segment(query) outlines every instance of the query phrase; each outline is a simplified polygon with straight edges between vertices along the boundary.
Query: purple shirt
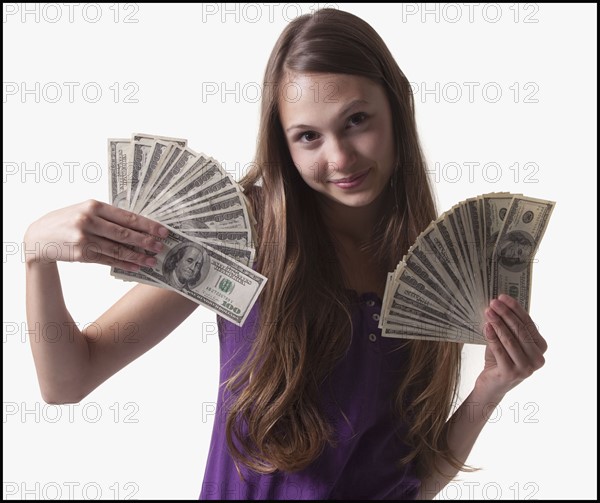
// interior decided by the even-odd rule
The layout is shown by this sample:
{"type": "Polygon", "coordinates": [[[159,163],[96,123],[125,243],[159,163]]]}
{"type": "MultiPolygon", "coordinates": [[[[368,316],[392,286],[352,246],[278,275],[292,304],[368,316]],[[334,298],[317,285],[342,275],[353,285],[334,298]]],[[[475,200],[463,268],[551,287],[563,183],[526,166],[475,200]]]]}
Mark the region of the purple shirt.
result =
{"type": "MultiPolygon", "coordinates": [[[[336,366],[323,389],[330,388],[338,405],[329,407],[323,412],[335,420],[338,444],[335,448],[327,444],[321,455],[307,468],[297,472],[261,475],[240,464],[245,480],[240,479],[228,450],[225,438],[225,411],[223,405],[223,387],[220,387],[211,442],[200,499],[415,499],[420,485],[412,464],[401,470],[397,468],[397,460],[408,452],[397,433],[405,432],[406,426],[393,416],[393,395],[406,364],[407,353],[405,349],[397,349],[406,341],[381,337],[381,329],[377,327],[382,303],[377,294],[369,292],[355,297],[352,340],[348,353],[336,366]],[[349,425],[340,410],[348,417],[349,425]]],[[[253,336],[253,328],[257,319],[258,301],[241,328],[223,319],[219,320],[221,383],[246,359],[253,336]]],[[[328,396],[326,402],[332,404],[334,399],[328,396]]]]}

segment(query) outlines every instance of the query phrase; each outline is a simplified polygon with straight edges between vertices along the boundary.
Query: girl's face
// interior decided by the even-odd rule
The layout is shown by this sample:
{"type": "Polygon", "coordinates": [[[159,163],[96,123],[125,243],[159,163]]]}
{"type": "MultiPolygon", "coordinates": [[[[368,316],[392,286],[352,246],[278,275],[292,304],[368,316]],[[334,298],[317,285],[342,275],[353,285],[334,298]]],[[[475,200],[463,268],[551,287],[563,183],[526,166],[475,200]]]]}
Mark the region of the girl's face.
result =
{"type": "Polygon", "coordinates": [[[311,188],[330,199],[346,206],[359,207],[369,205],[382,193],[394,170],[394,148],[392,118],[388,101],[382,87],[364,77],[336,74],[301,74],[288,77],[287,83],[282,86],[279,104],[281,122],[292,158],[303,179],[311,188]]]}

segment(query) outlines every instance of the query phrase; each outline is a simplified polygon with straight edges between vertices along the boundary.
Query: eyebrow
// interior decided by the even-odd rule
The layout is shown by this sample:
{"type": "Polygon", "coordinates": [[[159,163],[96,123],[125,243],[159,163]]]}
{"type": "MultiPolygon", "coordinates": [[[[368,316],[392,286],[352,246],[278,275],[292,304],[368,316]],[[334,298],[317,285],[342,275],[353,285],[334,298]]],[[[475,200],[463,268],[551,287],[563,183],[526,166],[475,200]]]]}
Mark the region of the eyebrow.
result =
{"type": "MultiPolygon", "coordinates": [[[[338,116],[343,116],[347,114],[347,112],[357,105],[364,105],[369,103],[363,99],[355,99],[342,109],[338,116]]],[[[289,132],[290,130],[299,128],[302,129],[309,129],[313,126],[302,124],[297,124],[291,126],[286,129],[286,132],[289,132]]]]}

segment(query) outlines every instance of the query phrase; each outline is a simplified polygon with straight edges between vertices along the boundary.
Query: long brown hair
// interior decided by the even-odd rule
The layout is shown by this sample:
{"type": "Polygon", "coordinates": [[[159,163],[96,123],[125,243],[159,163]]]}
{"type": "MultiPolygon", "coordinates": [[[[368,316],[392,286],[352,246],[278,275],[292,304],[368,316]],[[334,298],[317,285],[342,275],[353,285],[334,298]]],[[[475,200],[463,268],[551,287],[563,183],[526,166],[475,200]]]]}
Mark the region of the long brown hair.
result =
{"type": "MultiPolygon", "coordinates": [[[[233,399],[228,406],[226,429],[228,447],[236,463],[240,462],[260,473],[302,470],[318,457],[327,443],[334,441],[334,431],[322,415],[319,404],[319,388],[348,346],[351,333],[350,298],[332,240],[320,216],[314,193],[302,179],[292,160],[280,122],[277,87],[287,73],[326,73],[355,75],[368,78],[384,87],[391,109],[396,147],[396,166],[385,194],[388,203],[368,245],[382,268],[392,271],[421,231],[437,216],[417,133],[412,92],[408,81],[378,33],[363,20],[349,13],[333,9],[323,9],[297,18],[283,30],[270,56],[264,76],[260,126],[255,164],[240,182],[252,203],[257,220],[257,270],[269,278],[260,298],[259,323],[250,353],[242,366],[226,383],[233,399]]],[[[409,431],[404,440],[411,448],[410,454],[398,461],[400,465],[414,460],[418,474],[423,478],[434,472],[434,456],[440,454],[458,469],[466,468],[448,449],[444,426],[457,397],[462,346],[456,343],[405,340],[410,356],[404,379],[399,385],[395,398],[398,416],[409,423],[409,431]]]]}

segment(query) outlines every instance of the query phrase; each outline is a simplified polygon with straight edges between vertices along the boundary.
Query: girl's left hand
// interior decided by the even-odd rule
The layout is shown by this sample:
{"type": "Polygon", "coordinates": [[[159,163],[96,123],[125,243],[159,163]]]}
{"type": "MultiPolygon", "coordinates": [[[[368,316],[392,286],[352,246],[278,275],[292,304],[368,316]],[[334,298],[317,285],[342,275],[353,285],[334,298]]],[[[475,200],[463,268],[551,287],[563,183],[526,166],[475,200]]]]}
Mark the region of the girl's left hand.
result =
{"type": "Polygon", "coordinates": [[[488,321],[484,328],[485,335],[488,342],[485,352],[485,365],[484,369],[477,379],[475,387],[489,396],[501,397],[544,365],[545,361],[543,355],[547,349],[547,344],[545,340],[540,334],[529,315],[520,305],[516,299],[502,293],[499,298],[491,301],[490,307],[484,312],[488,321]]]}

